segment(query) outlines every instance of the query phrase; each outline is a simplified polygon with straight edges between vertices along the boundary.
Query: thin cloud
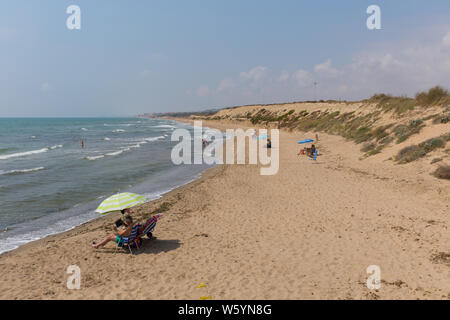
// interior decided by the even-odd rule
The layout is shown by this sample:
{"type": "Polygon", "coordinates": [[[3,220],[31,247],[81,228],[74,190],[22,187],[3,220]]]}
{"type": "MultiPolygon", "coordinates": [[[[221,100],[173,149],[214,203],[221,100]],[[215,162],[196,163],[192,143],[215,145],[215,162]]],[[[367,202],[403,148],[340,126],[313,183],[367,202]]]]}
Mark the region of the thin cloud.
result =
{"type": "Polygon", "coordinates": [[[339,75],[339,71],[336,69],[332,67],[332,64],[331,59],[329,59],[324,62],[320,64],[315,65],[314,70],[314,71],[320,75],[322,75],[328,77],[337,77],[335,76],[339,75]]]}
{"type": "Polygon", "coordinates": [[[259,66],[257,67],[256,67],[247,72],[241,72],[240,75],[241,78],[248,79],[255,81],[261,80],[266,74],[267,68],[268,67],[259,66]]]}
{"type": "Polygon", "coordinates": [[[204,85],[200,86],[196,91],[196,95],[199,97],[204,97],[209,95],[210,91],[208,86],[204,85]]]}
{"type": "Polygon", "coordinates": [[[41,92],[47,92],[51,90],[52,88],[51,84],[47,82],[45,82],[41,84],[40,89],[41,92]]]}
{"type": "Polygon", "coordinates": [[[279,82],[286,82],[290,77],[290,73],[284,70],[281,74],[277,80],[279,82]]]}
{"type": "Polygon", "coordinates": [[[443,37],[442,41],[442,45],[445,47],[450,47],[450,32],[449,32],[443,37]]]}
{"type": "Polygon", "coordinates": [[[226,78],[222,80],[216,90],[216,92],[220,93],[223,92],[228,91],[236,87],[236,85],[232,78],[226,78]]]}
{"type": "Polygon", "coordinates": [[[318,99],[362,99],[381,92],[399,95],[405,94],[412,96],[418,91],[425,90],[435,85],[441,85],[450,89],[450,29],[444,29],[442,33],[427,45],[407,42],[381,46],[374,50],[355,53],[349,62],[335,67],[330,58],[321,63],[307,67],[290,70],[271,70],[265,66],[257,66],[239,73],[233,77],[226,77],[218,83],[215,90],[210,90],[206,85],[197,89],[197,96],[210,96],[215,98],[211,103],[218,104],[223,103],[237,105],[258,102],[264,102],[318,99]],[[317,80],[318,84],[316,88],[312,85],[317,80]]]}
{"type": "Polygon", "coordinates": [[[309,86],[312,80],[309,72],[305,70],[301,69],[296,71],[295,71],[292,76],[292,77],[296,82],[299,87],[304,87],[309,86]]]}

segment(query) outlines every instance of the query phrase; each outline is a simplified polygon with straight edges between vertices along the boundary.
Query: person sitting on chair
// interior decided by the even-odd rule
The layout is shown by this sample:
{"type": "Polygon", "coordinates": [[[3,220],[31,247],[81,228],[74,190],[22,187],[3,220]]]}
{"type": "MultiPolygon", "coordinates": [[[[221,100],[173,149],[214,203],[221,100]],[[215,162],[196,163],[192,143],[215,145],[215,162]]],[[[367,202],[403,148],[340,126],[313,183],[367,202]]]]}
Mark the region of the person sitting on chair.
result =
{"type": "Polygon", "coordinates": [[[308,149],[308,156],[313,157],[314,157],[314,156],[316,149],[314,143],[311,148],[308,149]]]}
{"type": "Polygon", "coordinates": [[[103,246],[109,242],[114,241],[119,244],[122,240],[122,237],[126,237],[130,236],[133,225],[133,220],[131,216],[127,215],[125,218],[124,225],[119,227],[120,231],[116,225],[113,226],[113,233],[106,237],[104,240],[97,244],[93,241],[92,247],[96,249],[103,246]]]}

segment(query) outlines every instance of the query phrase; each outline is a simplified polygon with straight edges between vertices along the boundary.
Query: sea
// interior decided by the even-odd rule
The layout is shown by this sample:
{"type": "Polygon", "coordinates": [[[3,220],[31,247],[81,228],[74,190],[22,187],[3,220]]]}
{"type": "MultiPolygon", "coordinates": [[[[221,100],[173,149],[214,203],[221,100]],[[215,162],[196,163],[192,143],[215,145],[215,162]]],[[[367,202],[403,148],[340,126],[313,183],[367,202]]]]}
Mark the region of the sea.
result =
{"type": "Polygon", "coordinates": [[[171,141],[172,132],[179,128],[187,129],[193,136],[193,128],[190,124],[164,119],[132,118],[0,118],[0,253],[14,249],[22,245],[49,235],[66,231],[100,216],[94,211],[104,199],[114,194],[122,192],[132,192],[144,195],[150,200],[158,199],[165,193],[194,180],[212,165],[202,164],[187,164],[175,165],[171,160],[171,150],[179,141],[171,141]]]}

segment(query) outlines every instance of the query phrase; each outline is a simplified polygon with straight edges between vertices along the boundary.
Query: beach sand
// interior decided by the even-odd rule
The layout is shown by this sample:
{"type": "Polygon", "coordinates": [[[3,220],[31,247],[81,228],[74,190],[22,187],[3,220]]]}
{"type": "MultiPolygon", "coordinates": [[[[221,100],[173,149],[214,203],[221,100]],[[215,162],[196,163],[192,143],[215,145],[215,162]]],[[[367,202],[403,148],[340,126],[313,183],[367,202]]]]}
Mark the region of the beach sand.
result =
{"type": "MultiPolygon", "coordinates": [[[[320,155],[316,161],[310,161],[304,156],[297,156],[299,149],[297,142],[300,138],[315,138],[313,133],[304,134],[280,131],[280,167],[277,175],[260,176],[259,165],[222,165],[209,170],[199,179],[135,210],[132,216],[142,220],[157,212],[163,212],[164,217],[159,221],[152,240],[145,240],[144,247],[133,256],[123,249],[114,254],[114,244],[110,243],[103,249],[94,250],[89,244],[110,234],[112,223],[120,214],[113,214],[85,224],[70,231],[31,243],[0,256],[1,280],[0,299],[198,299],[207,296],[218,299],[450,299],[450,281],[449,182],[437,179],[411,165],[399,166],[377,158],[361,161],[359,147],[337,136],[321,134],[317,145],[320,155]],[[69,290],[66,286],[68,265],[78,265],[81,269],[81,290],[69,290]],[[381,289],[369,290],[365,284],[369,275],[366,270],[372,264],[381,268],[381,289]]],[[[236,123],[205,121],[203,125],[221,129],[237,127],[236,123]]]]}

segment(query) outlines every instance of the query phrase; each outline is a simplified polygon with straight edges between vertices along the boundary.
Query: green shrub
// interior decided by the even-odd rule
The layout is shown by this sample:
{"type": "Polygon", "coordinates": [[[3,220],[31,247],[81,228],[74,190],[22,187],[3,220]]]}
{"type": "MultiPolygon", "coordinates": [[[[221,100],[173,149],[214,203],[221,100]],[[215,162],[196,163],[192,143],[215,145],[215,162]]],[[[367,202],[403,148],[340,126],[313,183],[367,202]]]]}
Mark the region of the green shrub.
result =
{"type": "Polygon", "coordinates": [[[443,160],[442,158],[434,158],[431,162],[430,164],[433,164],[439,162],[443,160]]]}
{"type": "Polygon", "coordinates": [[[371,132],[370,128],[369,128],[365,126],[359,128],[354,132],[353,137],[354,141],[358,144],[369,140],[373,137],[371,132]]]}
{"type": "Polygon", "coordinates": [[[406,147],[400,150],[396,157],[396,161],[399,163],[406,163],[414,161],[424,156],[434,150],[438,148],[444,148],[446,141],[441,137],[436,138],[432,138],[425,141],[419,144],[406,147]]]}
{"type": "Polygon", "coordinates": [[[387,137],[379,141],[380,144],[385,145],[386,145],[393,141],[395,139],[391,136],[387,136],[387,137]]]}
{"type": "Polygon", "coordinates": [[[433,138],[426,140],[426,141],[419,144],[419,148],[420,147],[427,153],[428,153],[438,148],[442,148],[445,146],[445,142],[443,139],[439,138],[433,138]]]}
{"type": "Polygon", "coordinates": [[[377,145],[374,143],[366,143],[360,150],[365,153],[370,151],[376,148],[377,145]]]}
{"type": "Polygon", "coordinates": [[[391,126],[380,126],[373,130],[372,134],[375,138],[377,142],[378,141],[388,136],[389,134],[386,130],[391,126]]]}
{"type": "Polygon", "coordinates": [[[420,132],[425,125],[421,122],[424,122],[420,120],[412,120],[409,125],[397,125],[393,130],[394,133],[397,138],[397,143],[400,143],[406,140],[411,136],[420,132]]]}
{"type": "Polygon", "coordinates": [[[445,89],[439,86],[436,86],[428,90],[428,92],[423,92],[417,93],[415,98],[416,98],[417,103],[423,106],[427,106],[431,105],[438,104],[444,100],[445,99],[449,97],[449,92],[445,89]]]}
{"type": "Polygon", "coordinates": [[[433,124],[444,124],[450,122],[450,114],[441,114],[434,117],[433,124]]]}
{"type": "Polygon", "coordinates": [[[397,114],[401,114],[409,110],[413,110],[416,104],[415,100],[411,98],[403,96],[404,97],[394,97],[390,95],[382,94],[375,94],[367,101],[370,102],[376,103],[378,108],[380,108],[385,112],[392,111],[397,114]]]}
{"type": "Polygon", "coordinates": [[[366,153],[366,156],[370,156],[380,153],[383,148],[383,146],[379,145],[381,146],[378,146],[374,149],[366,153]]]}
{"type": "Polygon", "coordinates": [[[406,163],[411,162],[420,158],[426,155],[426,154],[420,147],[416,145],[412,145],[404,148],[400,150],[396,157],[396,161],[402,164],[402,163],[406,163]]]}
{"type": "Polygon", "coordinates": [[[450,141],[450,131],[449,133],[443,134],[441,137],[445,142],[450,141]]]}

